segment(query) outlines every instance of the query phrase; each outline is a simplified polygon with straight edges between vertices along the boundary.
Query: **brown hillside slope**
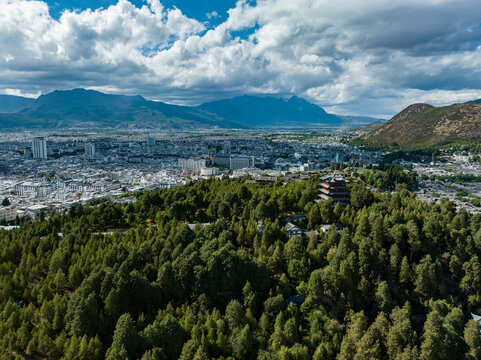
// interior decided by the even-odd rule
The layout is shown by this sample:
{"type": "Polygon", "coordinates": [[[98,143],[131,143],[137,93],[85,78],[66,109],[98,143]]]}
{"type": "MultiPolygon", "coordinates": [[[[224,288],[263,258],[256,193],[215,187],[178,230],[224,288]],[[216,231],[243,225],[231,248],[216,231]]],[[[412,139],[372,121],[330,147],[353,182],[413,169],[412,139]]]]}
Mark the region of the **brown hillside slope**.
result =
{"type": "Polygon", "coordinates": [[[481,103],[467,103],[465,104],[457,104],[441,107],[436,107],[426,104],[415,104],[411,105],[402,111],[378,129],[371,132],[365,136],[365,140],[372,144],[383,145],[397,144],[403,146],[431,145],[448,140],[472,140],[481,139],[481,103]]]}

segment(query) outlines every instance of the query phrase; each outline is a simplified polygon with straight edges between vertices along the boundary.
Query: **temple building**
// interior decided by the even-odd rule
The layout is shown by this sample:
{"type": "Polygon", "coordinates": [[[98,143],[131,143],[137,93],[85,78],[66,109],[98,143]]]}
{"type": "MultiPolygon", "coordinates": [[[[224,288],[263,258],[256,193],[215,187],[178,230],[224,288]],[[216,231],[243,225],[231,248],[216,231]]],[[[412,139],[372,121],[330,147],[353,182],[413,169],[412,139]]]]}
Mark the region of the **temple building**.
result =
{"type": "Polygon", "coordinates": [[[349,192],[347,185],[347,181],[341,176],[337,175],[327,175],[321,179],[321,184],[320,195],[319,195],[322,200],[327,200],[331,199],[335,203],[339,202],[343,205],[347,205],[350,201],[349,192]]]}

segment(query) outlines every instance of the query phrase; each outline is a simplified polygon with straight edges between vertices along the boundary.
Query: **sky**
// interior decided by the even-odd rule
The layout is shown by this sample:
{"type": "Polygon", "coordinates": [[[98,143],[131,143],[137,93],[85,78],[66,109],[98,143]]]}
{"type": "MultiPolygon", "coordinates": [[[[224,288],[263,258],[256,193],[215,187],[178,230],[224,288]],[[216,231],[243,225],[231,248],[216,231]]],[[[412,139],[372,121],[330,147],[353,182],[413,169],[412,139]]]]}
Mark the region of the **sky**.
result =
{"type": "Polygon", "coordinates": [[[330,112],[345,115],[361,115],[388,118],[412,103],[426,102],[437,106],[481,98],[481,8],[479,0],[192,0],[51,0],[45,1],[23,0],[0,0],[0,93],[34,97],[57,89],[88,88],[110,93],[133,95],[139,94],[149,99],[177,104],[192,105],[242,95],[272,94],[285,97],[296,95],[321,106],[330,112]]]}

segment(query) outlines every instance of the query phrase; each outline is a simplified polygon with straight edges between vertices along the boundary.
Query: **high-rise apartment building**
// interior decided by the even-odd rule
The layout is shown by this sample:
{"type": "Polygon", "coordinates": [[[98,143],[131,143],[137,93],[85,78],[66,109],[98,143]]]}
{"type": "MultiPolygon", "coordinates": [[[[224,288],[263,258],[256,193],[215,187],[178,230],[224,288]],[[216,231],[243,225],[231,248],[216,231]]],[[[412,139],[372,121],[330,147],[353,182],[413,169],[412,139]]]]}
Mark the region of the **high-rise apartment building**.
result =
{"type": "Polygon", "coordinates": [[[37,137],[32,140],[32,152],[33,158],[42,159],[47,159],[48,156],[47,151],[47,146],[46,139],[43,137],[37,137]]]}
{"type": "Polygon", "coordinates": [[[85,155],[88,156],[94,156],[95,154],[95,144],[91,143],[87,143],[86,145],[85,143],[85,155]]]}

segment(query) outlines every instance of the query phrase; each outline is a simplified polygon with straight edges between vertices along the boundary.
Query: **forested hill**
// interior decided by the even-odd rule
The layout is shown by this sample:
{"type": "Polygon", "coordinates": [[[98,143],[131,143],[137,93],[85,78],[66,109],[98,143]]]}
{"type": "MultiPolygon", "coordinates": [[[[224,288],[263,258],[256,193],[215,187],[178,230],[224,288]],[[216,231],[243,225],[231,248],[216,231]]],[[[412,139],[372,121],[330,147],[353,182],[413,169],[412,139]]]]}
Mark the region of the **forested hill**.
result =
{"type": "Polygon", "coordinates": [[[481,229],[481,216],[455,210],[453,203],[444,200],[438,205],[421,202],[393,179],[415,186],[415,176],[394,168],[387,171],[364,172],[351,188],[352,207],[333,206],[330,202],[315,203],[320,178],[264,186],[244,183],[242,179],[206,180],[171,189],[140,193],[136,202],[127,204],[104,202],[89,206],[73,206],[66,215],[55,214],[46,220],[26,223],[18,230],[0,232],[0,358],[5,359],[263,359],[437,359],[481,359],[481,340],[478,323],[470,319],[470,312],[481,313],[481,229]],[[307,220],[300,226],[320,230],[320,238],[288,238],[277,219],[291,213],[307,213],[307,220]],[[387,195],[369,190],[365,183],[397,188],[396,194],[387,195]],[[333,225],[325,235],[318,226],[338,222],[343,228],[340,234],[333,225]],[[108,228],[131,228],[125,233],[103,234],[108,228]],[[186,223],[210,223],[189,228],[186,223]]]}

